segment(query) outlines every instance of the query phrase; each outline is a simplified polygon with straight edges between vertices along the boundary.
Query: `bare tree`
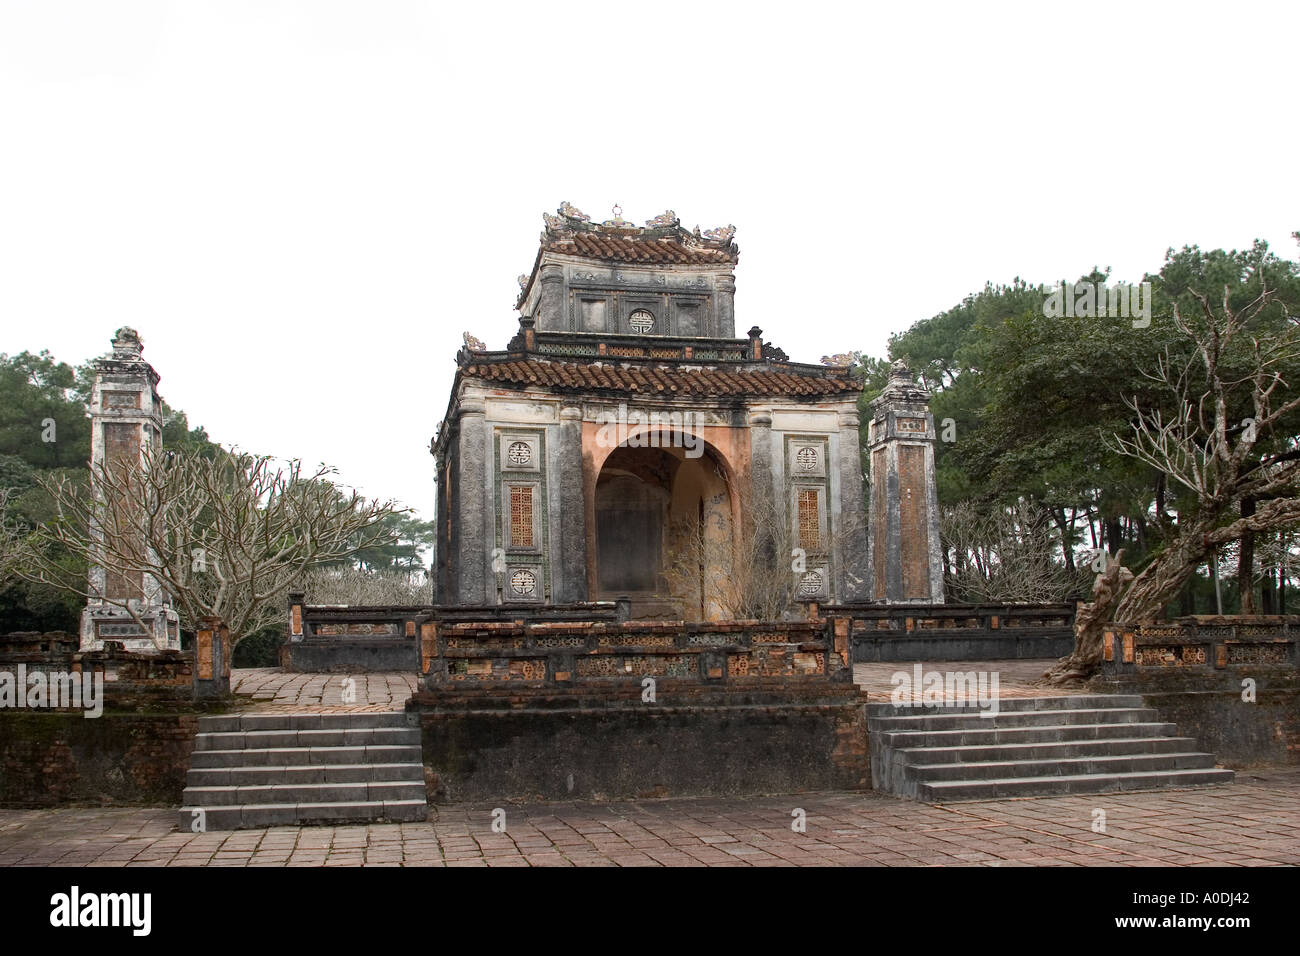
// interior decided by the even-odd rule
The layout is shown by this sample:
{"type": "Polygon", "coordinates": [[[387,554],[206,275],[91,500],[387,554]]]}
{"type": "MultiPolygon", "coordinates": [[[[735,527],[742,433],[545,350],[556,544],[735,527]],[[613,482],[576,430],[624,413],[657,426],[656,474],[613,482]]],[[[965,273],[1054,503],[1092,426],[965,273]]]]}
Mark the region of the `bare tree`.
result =
{"type": "Polygon", "coordinates": [[[270,457],[224,451],[210,459],[153,447],[139,464],[100,464],[92,468],[90,487],[58,475],[40,481],[55,502],[57,519],[38,530],[36,558],[24,576],[121,608],[143,625],[138,614],[142,583],[153,578],[180,613],[184,627],[192,627],[201,617],[216,616],[226,623],[235,642],[281,617],[285,597],[314,565],[346,557],[384,537],[381,521],[399,510],[390,502],[371,502],[354,492],[345,494],[327,479],[335,470],[322,466],[307,474],[298,460],[277,466],[270,457]],[[104,573],[78,578],[48,556],[60,545],[104,573]],[[112,580],[134,582],[133,589],[107,586],[112,580]],[[119,596],[135,589],[134,597],[119,596]]]}
{"type": "Polygon", "coordinates": [[[941,538],[949,553],[946,591],[955,601],[972,603],[993,602],[1041,603],[1065,600],[1081,588],[1080,574],[1057,562],[1051,511],[1020,502],[1010,508],[982,509],[968,501],[943,509],[940,522],[941,538]]]}
{"type": "Polygon", "coordinates": [[[664,574],[671,595],[697,605],[702,586],[706,602],[718,617],[742,620],[780,620],[793,615],[797,601],[810,599],[798,592],[808,573],[818,574],[823,567],[832,572],[836,555],[843,554],[857,529],[851,517],[840,514],[829,516],[825,537],[815,542],[802,542],[813,547],[799,547],[789,521],[771,497],[745,494],[739,510],[742,517],[738,533],[733,532],[731,519],[718,512],[710,519],[677,521],[670,530],[664,574]]]}
{"type": "Polygon", "coordinates": [[[30,531],[15,514],[13,505],[14,495],[12,489],[0,489],[0,587],[5,586],[16,577],[19,569],[30,563],[31,549],[28,542],[30,531]]]}
{"type": "Polygon", "coordinates": [[[310,604],[380,605],[426,605],[429,593],[426,573],[422,570],[411,573],[402,571],[366,570],[348,565],[335,567],[318,567],[308,570],[301,584],[301,588],[310,604]]]}
{"type": "Polygon", "coordinates": [[[1221,308],[1217,311],[1206,296],[1196,295],[1204,322],[1188,320],[1174,308],[1174,325],[1193,345],[1191,358],[1179,364],[1166,352],[1148,377],[1169,394],[1177,411],[1173,416],[1129,402],[1136,416],[1131,437],[1113,435],[1108,447],[1152,466],[1181,488],[1193,505],[1181,511],[1179,523],[1171,529],[1164,549],[1140,572],[1117,604],[1115,619],[1135,623],[1155,621],[1204,559],[1225,543],[1242,539],[1243,535],[1277,528],[1300,519],[1300,451],[1292,437],[1276,446],[1281,450],[1261,454],[1260,447],[1300,405],[1300,394],[1288,392],[1283,373],[1300,355],[1300,339],[1292,316],[1283,332],[1254,336],[1249,325],[1274,298],[1267,289],[1243,309],[1233,310],[1226,287],[1221,308]],[[1229,358],[1245,357],[1246,371],[1233,373],[1229,358]],[[1252,413],[1239,423],[1231,413],[1245,406],[1252,413]],[[1242,510],[1242,501],[1256,503],[1242,510]]]}

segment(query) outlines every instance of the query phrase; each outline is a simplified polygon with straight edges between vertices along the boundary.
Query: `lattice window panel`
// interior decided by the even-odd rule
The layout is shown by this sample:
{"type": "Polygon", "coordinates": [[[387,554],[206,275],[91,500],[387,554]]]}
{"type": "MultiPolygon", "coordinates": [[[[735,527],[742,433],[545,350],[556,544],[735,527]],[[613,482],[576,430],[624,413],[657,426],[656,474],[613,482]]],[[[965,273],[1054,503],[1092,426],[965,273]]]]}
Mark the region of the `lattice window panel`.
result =
{"type": "Polygon", "coordinates": [[[534,546],[533,533],[534,524],[533,511],[533,488],[529,486],[511,486],[509,490],[510,522],[510,547],[523,548],[530,548],[534,546]]]}
{"type": "Polygon", "coordinates": [[[797,511],[799,547],[809,551],[816,551],[821,549],[820,531],[819,490],[814,488],[799,488],[797,492],[797,511]]]}

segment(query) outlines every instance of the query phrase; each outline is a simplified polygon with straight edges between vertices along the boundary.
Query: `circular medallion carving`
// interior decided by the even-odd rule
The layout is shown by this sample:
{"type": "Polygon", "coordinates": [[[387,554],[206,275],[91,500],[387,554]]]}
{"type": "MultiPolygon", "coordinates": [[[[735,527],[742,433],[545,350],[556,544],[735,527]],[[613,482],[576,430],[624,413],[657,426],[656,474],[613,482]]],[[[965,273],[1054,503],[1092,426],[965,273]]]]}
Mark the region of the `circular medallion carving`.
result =
{"type": "Polygon", "coordinates": [[[509,444],[507,452],[508,462],[513,465],[526,465],[531,462],[532,454],[531,446],[527,442],[521,441],[516,441],[509,444]]]}
{"type": "Polygon", "coordinates": [[[823,580],[821,574],[815,571],[809,571],[802,578],[799,585],[799,591],[801,595],[809,596],[813,596],[821,593],[823,589],[823,580]]]}
{"type": "Polygon", "coordinates": [[[511,574],[510,581],[512,591],[517,595],[521,596],[535,594],[537,583],[536,575],[528,569],[517,569],[511,574]]]}
{"type": "Polygon", "coordinates": [[[629,320],[631,328],[642,335],[648,333],[653,329],[655,322],[653,314],[646,310],[637,310],[631,313],[629,320]]]}
{"type": "Polygon", "coordinates": [[[818,466],[818,453],[816,449],[811,447],[804,447],[799,449],[796,455],[796,463],[800,471],[808,472],[815,471],[818,466]]]}

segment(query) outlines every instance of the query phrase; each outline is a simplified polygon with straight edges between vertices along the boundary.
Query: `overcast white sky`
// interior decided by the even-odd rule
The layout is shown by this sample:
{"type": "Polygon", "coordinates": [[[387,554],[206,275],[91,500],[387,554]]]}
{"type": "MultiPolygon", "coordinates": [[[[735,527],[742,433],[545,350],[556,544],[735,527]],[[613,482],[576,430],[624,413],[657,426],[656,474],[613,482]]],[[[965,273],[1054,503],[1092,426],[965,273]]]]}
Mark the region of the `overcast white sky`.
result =
{"type": "Polygon", "coordinates": [[[737,332],[756,324],[797,361],[855,348],[883,356],[888,335],[950,307],[988,281],[1053,281],[1110,265],[1117,280],[1157,270],[1168,246],[1244,247],[1258,236],[1292,259],[1300,221],[1295,50],[1300,31],[1300,4],[879,4],[645,3],[191,2],[0,0],[0,352],[47,349],[72,364],[106,351],[113,329],[127,323],[141,331],[164,398],[224,444],[339,466],[344,480],[370,495],[397,498],[432,517],[431,433],[445,410],[462,331],[501,349],[516,328],[516,276],[532,267],[543,215],[565,200],[602,219],[615,201],[638,223],[672,207],[688,227],[738,226],[737,332]]]}

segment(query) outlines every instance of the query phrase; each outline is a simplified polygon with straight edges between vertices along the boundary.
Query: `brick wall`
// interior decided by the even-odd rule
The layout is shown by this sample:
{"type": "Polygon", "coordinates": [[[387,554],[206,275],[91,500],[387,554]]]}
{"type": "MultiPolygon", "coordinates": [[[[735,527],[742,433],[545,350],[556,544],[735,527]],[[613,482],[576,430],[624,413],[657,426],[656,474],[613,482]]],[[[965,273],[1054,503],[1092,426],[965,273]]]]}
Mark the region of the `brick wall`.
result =
{"type": "Polygon", "coordinates": [[[75,713],[0,710],[0,807],[50,807],[68,805],[130,805],[179,806],[197,728],[198,714],[105,714],[92,720],[75,713]]]}

